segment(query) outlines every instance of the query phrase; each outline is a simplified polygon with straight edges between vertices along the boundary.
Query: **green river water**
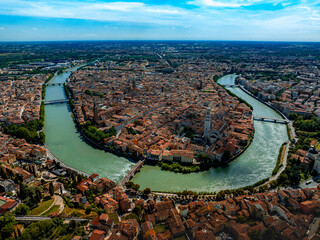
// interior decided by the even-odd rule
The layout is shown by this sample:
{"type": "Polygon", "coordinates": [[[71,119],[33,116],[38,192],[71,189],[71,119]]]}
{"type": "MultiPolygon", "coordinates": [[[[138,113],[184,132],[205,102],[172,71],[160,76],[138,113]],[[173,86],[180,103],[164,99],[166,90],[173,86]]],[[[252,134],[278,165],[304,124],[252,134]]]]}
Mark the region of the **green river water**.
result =
{"type": "MultiPolygon", "coordinates": [[[[159,167],[155,166],[146,165],[134,176],[133,181],[139,184],[142,189],[149,187],[154,191],[181,191],[186,189],[196,191],[215,191],[243,187],[254,183],[264,178],[271,176],[272,171],[276,163],[277,156],[282,143],[287,140],[286,125],[265,122],[255,121],[255,134],[252,142],[248,149],[238,158],[231,163],[226,167],[212,168],[207,171],[197,173],[185,174],[175,173],[167,171],[161,171],[159,167]]],[[[67,104],[58,104],[54,105],[46,105],[45,110],[45,122],[46,144],[50,151],[66,164],[72,167],[90,174],[96,172],[102,177],[106,177],[117,182],[121,180],[134,164],[128,159],[114,155],[93,147],[85,142],[81,136],[77,131],[73,122],[70,109],[67,104]]],[[[256,100],[238,88],[230,88],[231,91],[251,104],[254,108],[253,113],[257,116],[261,116],[277,118],[281,118],[275,111],[256,100]]],[[[48,86],[46,93],[46,100],[62,99],[66,97],[62,86],[48,86]]],[[[234,82],[235,75],[229,75],[220,79],[220,84],[229,84],[234,82]]],[[[57,76],[52,83],[64,82],[71,72],[67,72],[57,76]]]]}

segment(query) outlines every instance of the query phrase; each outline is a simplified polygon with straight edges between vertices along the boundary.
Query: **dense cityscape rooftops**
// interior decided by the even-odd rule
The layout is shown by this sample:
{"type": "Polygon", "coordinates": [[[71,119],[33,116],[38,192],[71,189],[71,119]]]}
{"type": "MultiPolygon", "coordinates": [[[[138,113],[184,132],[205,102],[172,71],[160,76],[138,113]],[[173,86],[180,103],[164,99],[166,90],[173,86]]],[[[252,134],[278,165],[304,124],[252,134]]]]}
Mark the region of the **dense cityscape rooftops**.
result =
{"type": "MultiPolygon", "coordinates": [[[[98,143],[113,150],[126,152],[131,156],[145,157],[150,160],[164,160],[168,162],[198,163],[197,154],[202,153],[220,162],[226,152],[235,155],[245,148],[253,134],[253,110],[242,100],[232,95],[216,82],[217,77],[229,73],[239,73],[238,83],[263,101],[268,101],[286,115],[292,118],[297,135],[288,141],[287,162],[282,172],[269,178],[264,182],[238,189],[232,189],[211,193],[198,193],[187,191],[172,193],[158,193],[149,188],[141,189],[139,185],[129,181],[122,185],[95,173],[86,174],[53,159],[44,145],[18,136],[19,129],[23,132],[30,122],[41,121],[41,104],[44,89],[42,84],[55,72],[30,73],[30,69],[22,69],[30,63],[9,64],[11,69],[20,68],[17,72],[7,72],[8,66],[1,68],[0,105],[1,121],[0,148],[0,238],[35,239],[41,238],[52,239],[142,239],[150,240],[165,239],[214,239],[218,240],[245,239],[251,240],[272,239],[320,239],[320,192],[318,182],[320,170],[319,107],[319,61],[313,45],[280,44],[242,43],[187,43],[183,42],[165,43],[158,42],[133,44],[117,42],[110,44],[99,43],[95,45],[97,51],[90,50],[90,57],[74,62],[79,64],[96,57],[100,59],[74,72],[67,81],[66,88],[72,97],[69,101],[80,130],[98,143]]],[[[30,59],[41,71],[51,60],[41,61],[30,59]]],[[[62,54],[66,50],[59,43],[55,54],[62,54]]],[[[80,49],[74,52],[85,54],[82,43],[76,43],[80,49]]],[[[34,131],[40,134],[43,130],[41,124],[34,131]]],[[[281,164],[285,164],[280,150],[279,157],[281,164]]],[[[17,51],[16,47],[8,47],[8,51],[17,51]]],[[[32,44],[40,52],[42,47],[32,44]]],[[[32,51],[26,45],[23,51],[32,51]]]]}
{"type": "Polygon", "coordinates": [[[40,117],[40,110],[42,91],[42,85],[49,75],[41,74],[35,74],[33,75],[26,75],[20,76],[16,79],[11,79],[1,82],[0,91],[1,91],[0,104],[0,121],[10,123],[19,124],[30,121],[34,120],[38,120],[40,117]]]}
{"type": "Polygon", "coordinates": [[[103,130],[113,127],[118,131],[117,135],[104,139],[105,143],[123,151],[127,151],[136,156],[145,156],[150,159],[156,160],[163,159],[168,160],[180,156],[182,162],[192,163],[194,156],[198,153],[206,153],[211,159],[221,161],[222,154],[228,150],[232,156],[240,152],[242,148],[248,144],[253,132],[252,111],[246,104],[242,103],[235,97],[230,96],[226,91],[213,80],[216,72],[215,67],[209,66],[205,73],[201,73],[201,67],[197,68],[187,63],[179,67],[174,73],[166,74],[157,71],[154,64],[145,61],[109,62],[98,62],[73,73],[68,82],[69,88],[74,100],[74,105],[78,123],[83,126],[86,121],[90,121],[97,127],[103,130]],[[210,119],[208,119],[208,129],[205,129],[205,119],[208,109],[210,109],[210,119]]]}

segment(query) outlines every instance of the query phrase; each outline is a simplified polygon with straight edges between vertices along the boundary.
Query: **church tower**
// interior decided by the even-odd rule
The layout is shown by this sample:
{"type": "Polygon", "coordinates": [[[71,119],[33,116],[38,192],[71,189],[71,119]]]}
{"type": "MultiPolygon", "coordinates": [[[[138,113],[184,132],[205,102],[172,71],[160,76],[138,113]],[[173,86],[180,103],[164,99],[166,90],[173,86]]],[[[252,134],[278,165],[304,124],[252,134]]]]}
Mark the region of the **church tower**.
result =
{"type": "Polygon", "coordinates": [[[211,129],[211,108],[207,108],[206,111],[206,113],[204,123],[204,138],[207,139],[209,138],[209,134],[211,129]]]}
{"type": "Polygon", "coordinates": [[[94,112],[94,124],[97,124],[98,120],[98,108],[96,102],[96,100],[94,100],[94,110],[93,108],[94,112]]]}

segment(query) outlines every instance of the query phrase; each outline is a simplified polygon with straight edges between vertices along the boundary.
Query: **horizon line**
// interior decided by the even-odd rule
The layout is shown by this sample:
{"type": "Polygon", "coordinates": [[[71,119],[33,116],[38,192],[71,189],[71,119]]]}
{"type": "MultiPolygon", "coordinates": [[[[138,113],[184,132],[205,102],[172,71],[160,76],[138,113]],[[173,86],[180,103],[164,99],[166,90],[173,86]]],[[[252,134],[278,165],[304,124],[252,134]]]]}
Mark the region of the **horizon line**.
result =
{"type": "Polygon", "coordinates": [[[134,41],[139,42],[148,41],[157,42],[155,41],[164,42],[270,42],[289,43],[320,43],[320,41],[308,41],[288,40],[187,40],[173,39],[175,40],[170,39],[164,40],[158,39],[143,39],[145,40],[139,39],[123,39],[113,40],[109,39],[103,40],[87,40],[82,39],[78,40],[12,40],[4,41],[0,40],[0,43],[16,43],[31,42],[35,43],[52,42],[110,42],[121,41],[125,42],[134,41]]]}

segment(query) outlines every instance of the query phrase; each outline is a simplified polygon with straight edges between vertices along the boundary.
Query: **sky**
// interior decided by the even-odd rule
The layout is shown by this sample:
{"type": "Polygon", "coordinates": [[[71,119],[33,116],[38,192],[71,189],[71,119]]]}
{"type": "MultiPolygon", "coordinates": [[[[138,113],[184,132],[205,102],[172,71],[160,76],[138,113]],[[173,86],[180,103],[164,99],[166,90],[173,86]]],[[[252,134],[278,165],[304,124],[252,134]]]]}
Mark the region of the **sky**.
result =
{"type": "Polygon", "coordinates": [[[0,0],[0,41],[48,41],[55,40],[59,41],[68,40],[225,40],[258,41],[320,41],[320,0],[295,0],[291,1],[267,0],[153,0],[125,0],[121,1],[87,0],[0,0]]]}

